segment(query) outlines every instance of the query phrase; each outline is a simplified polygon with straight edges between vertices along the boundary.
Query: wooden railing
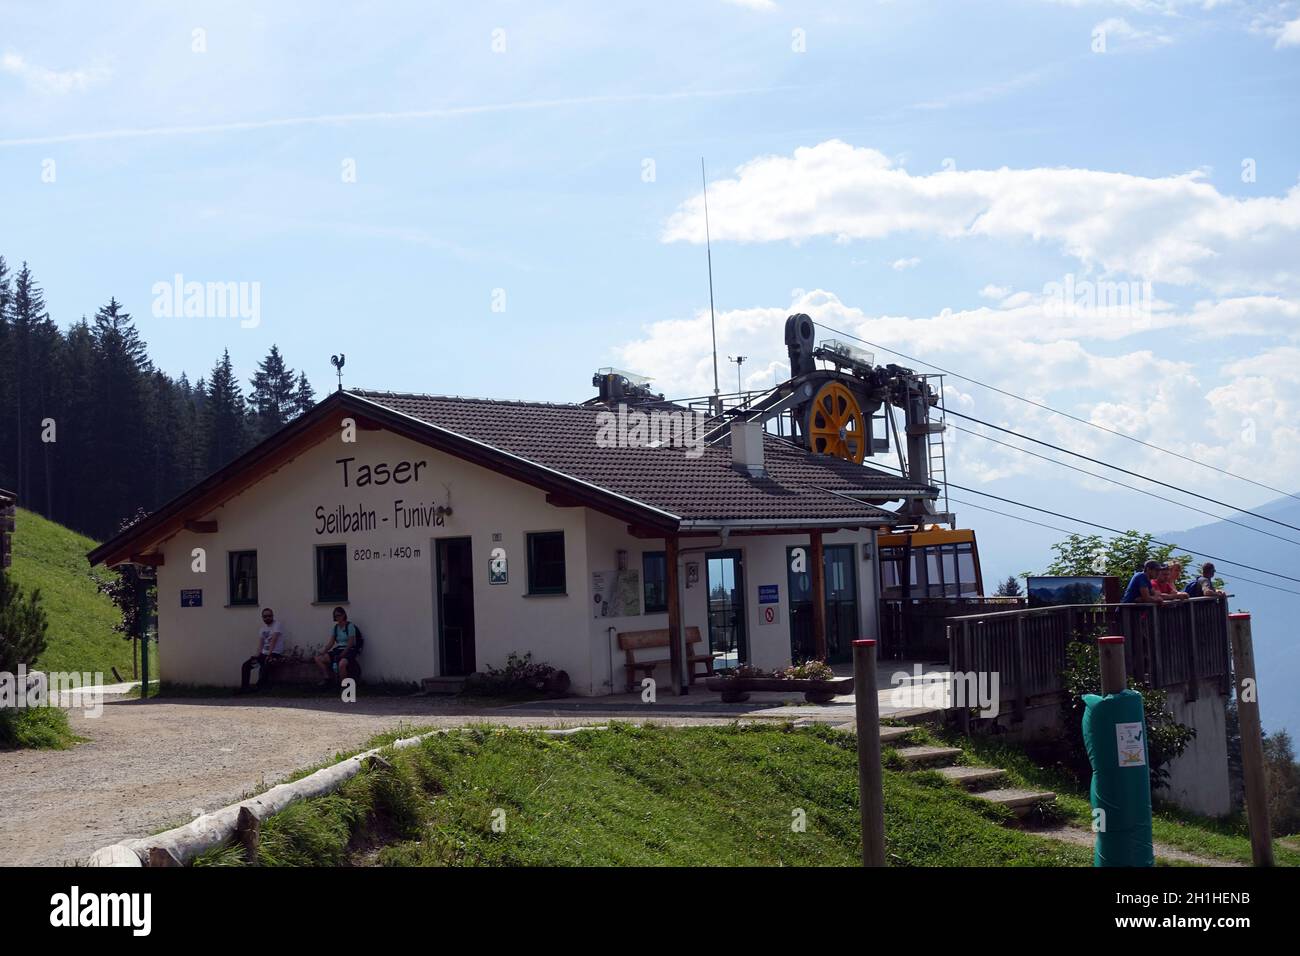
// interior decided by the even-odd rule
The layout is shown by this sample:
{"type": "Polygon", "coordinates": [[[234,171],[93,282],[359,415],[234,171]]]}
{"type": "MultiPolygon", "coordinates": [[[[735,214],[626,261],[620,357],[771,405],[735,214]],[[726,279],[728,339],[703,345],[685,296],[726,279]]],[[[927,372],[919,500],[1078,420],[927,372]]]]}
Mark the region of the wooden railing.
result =
{"type": "Polygon", "coordinates": [[[961,598],[914,598],[908,599],[886,598],[880,600],[878,656],[883,659],[921,661],[941,661],[949,659],[948,622],[953,616],[1010,610],[1024,605],[1024,597],[987,597],[961,598]]]}
{"type": "Polygon", "coordinates": [[[1028,699],[1062,692],[1067,644],[1076,637],[1103,634],[1123,634],[1128,673],[1147,686],[1160,689],[1185,684],[1189,700],[1197,697],[1199,680],[1217,678],[1225,694],[1230,670],[1226,597],[1209,597],[1157,604],[1110,604],[1051,606],[955,616],[947,619],[949,666],[960,673],[998,673],[1000,700],[1013,702],[1015,719],[1022,719],[1028,699]]]}

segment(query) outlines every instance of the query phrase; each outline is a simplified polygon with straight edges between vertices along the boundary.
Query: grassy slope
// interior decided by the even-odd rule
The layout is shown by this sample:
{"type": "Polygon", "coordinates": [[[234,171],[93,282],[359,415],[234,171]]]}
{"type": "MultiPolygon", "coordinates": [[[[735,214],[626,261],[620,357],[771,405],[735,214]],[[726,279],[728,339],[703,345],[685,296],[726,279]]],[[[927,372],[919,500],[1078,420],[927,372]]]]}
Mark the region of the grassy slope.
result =
{"type": "MultiPolygon", "coordinates": [[[[102,672],[106,682],[113,682],[110,666],[114,665],[129,680],[131,672],[131,645],[111,629],[120,618],[115,607],[107,597],[98,593],[85,554],[97,544],[93,540],[26,510],[19,509],[13,543],[12,578],[27,591],[39,587],[49,622],[46,652],[36,664],[43,669],[57,671],[102,672]]],[[[103,569],[97,569],[99,575],[108,575],[103,569]]]]}
{"type": "MultiPolygon", "coordinates": [[[[557,738],[517,730],[481,728],[432,737],[419,747],[390,755],[395,771],[363,772],[331,796],[296,804],[264,824],[261,843],[263,864],[299,865],[371,862],[395,865],[856,865],[859,860],[856,761],[853,737],[818,728],[639,728],[618,724],[612,729],[557,738]],[[504,810],[505,833],[492,832],[491,822],[496,809],[504,810]],[[806,813],[806,832],[792,831],[795,810],[806,813]]],[[[931,775],[888,772],[885,783],[887,833],[893,865],[1090,865],[1089,851],[1004,829],[1003,814],[931,775]]],[[[236,853],[219,851],[201,860],[206,864],[236,862],[236,853]]]]}

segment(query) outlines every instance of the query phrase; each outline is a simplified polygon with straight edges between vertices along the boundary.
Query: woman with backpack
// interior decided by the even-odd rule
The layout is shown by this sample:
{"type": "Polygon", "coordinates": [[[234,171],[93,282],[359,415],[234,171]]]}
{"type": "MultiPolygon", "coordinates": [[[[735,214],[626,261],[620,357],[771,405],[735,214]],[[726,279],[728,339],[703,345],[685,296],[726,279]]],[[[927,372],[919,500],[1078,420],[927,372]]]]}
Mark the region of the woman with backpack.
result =
{"type": "Polygon", "coordinates": [[[357,626],[348,620],[346,611],[341,607],[335,607],[332,613],[334,622],[329,641],[321,654],[315,657],[315,662],[323,677],[319,687],[329,687],[333,681],[332,669],[337,667],[339,681],[349,678],[349,670],[359,672],[357,657],[361,651],[363,639],[357,626]]]}

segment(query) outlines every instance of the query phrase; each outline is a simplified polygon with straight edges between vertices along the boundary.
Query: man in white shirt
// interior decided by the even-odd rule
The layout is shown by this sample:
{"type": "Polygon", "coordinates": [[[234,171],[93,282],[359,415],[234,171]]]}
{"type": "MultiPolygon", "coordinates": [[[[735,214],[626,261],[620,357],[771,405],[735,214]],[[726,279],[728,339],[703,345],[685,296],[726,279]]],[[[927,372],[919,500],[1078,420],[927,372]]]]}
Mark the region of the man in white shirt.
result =
{"type": "Polygon", "coordinates": [[[250,690],[251,671],[254,666],[259,669],[258,688],[266,681],[266,665],[273,660],[282,657],[284,634],[281,626],[275,618],[273,610],[265,607],[261,613],[263,624],[259,631],[257,653],[244,662],[241,669],[241,692],[246,692],[250,690]]]}

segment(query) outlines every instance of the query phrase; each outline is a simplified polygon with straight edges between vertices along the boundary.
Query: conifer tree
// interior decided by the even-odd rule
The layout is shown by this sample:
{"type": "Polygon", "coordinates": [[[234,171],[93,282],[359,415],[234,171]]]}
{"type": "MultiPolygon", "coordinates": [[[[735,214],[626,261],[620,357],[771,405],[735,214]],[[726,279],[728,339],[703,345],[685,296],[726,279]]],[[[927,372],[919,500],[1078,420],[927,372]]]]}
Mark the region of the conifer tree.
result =
{"type": "Polygon", "coordinates": [[[276,431],[294,416],[296,398],[294,372],[287,367],[276,345],[272,344],[269,353],[259,365],[251,381],[252,391],[247,398],[253,442],[259,441],[276,431]]]}
{"type": "Polygon", "coordinates": [[[294,412],[295,416],[300,415],[310,410],[315,404],[314,392],[304,372],[300,372],[297,382],[294,400],[295,407],[294,412]]]}
{"type": "Polygon", "coordinates": [[[97,534],[109,534],[122,518],[151,501],[154,462],[148,452],[151,444],[156,441],[148,415],[149,398],[147,376],[152,371],[146,348],[133,324],[131,317],[113,297],[97,311],[92,328],[95,346],[95,370],[93,385],[95,391],[94,430],[89,442],[99,475],[91,494],[93,502],[94,529],[97,534]]]}
{"type": "Polygon", "coordinates": [[[209,472],[215,471],[233,459],[245,450],[247,438],[244,401],[227,349],[212,371],[207,390],[204,419],[204,432],[207,444],[207,467],[209,472]]]}
{"type": "Polygon", "coordinates": [[[54,383],[62,337],[47,313],[43,293],[25,262],[14,282],[10,311],[11,365],[7,370],[12,377],[14,405],[10,411],[15,464],[15,492],[24,500],[48,513],[52,511],[53,471],[50,443],[42,440],[53,424],[53,435],[57,438],[57,408],[55,404],[54,383]]]}

